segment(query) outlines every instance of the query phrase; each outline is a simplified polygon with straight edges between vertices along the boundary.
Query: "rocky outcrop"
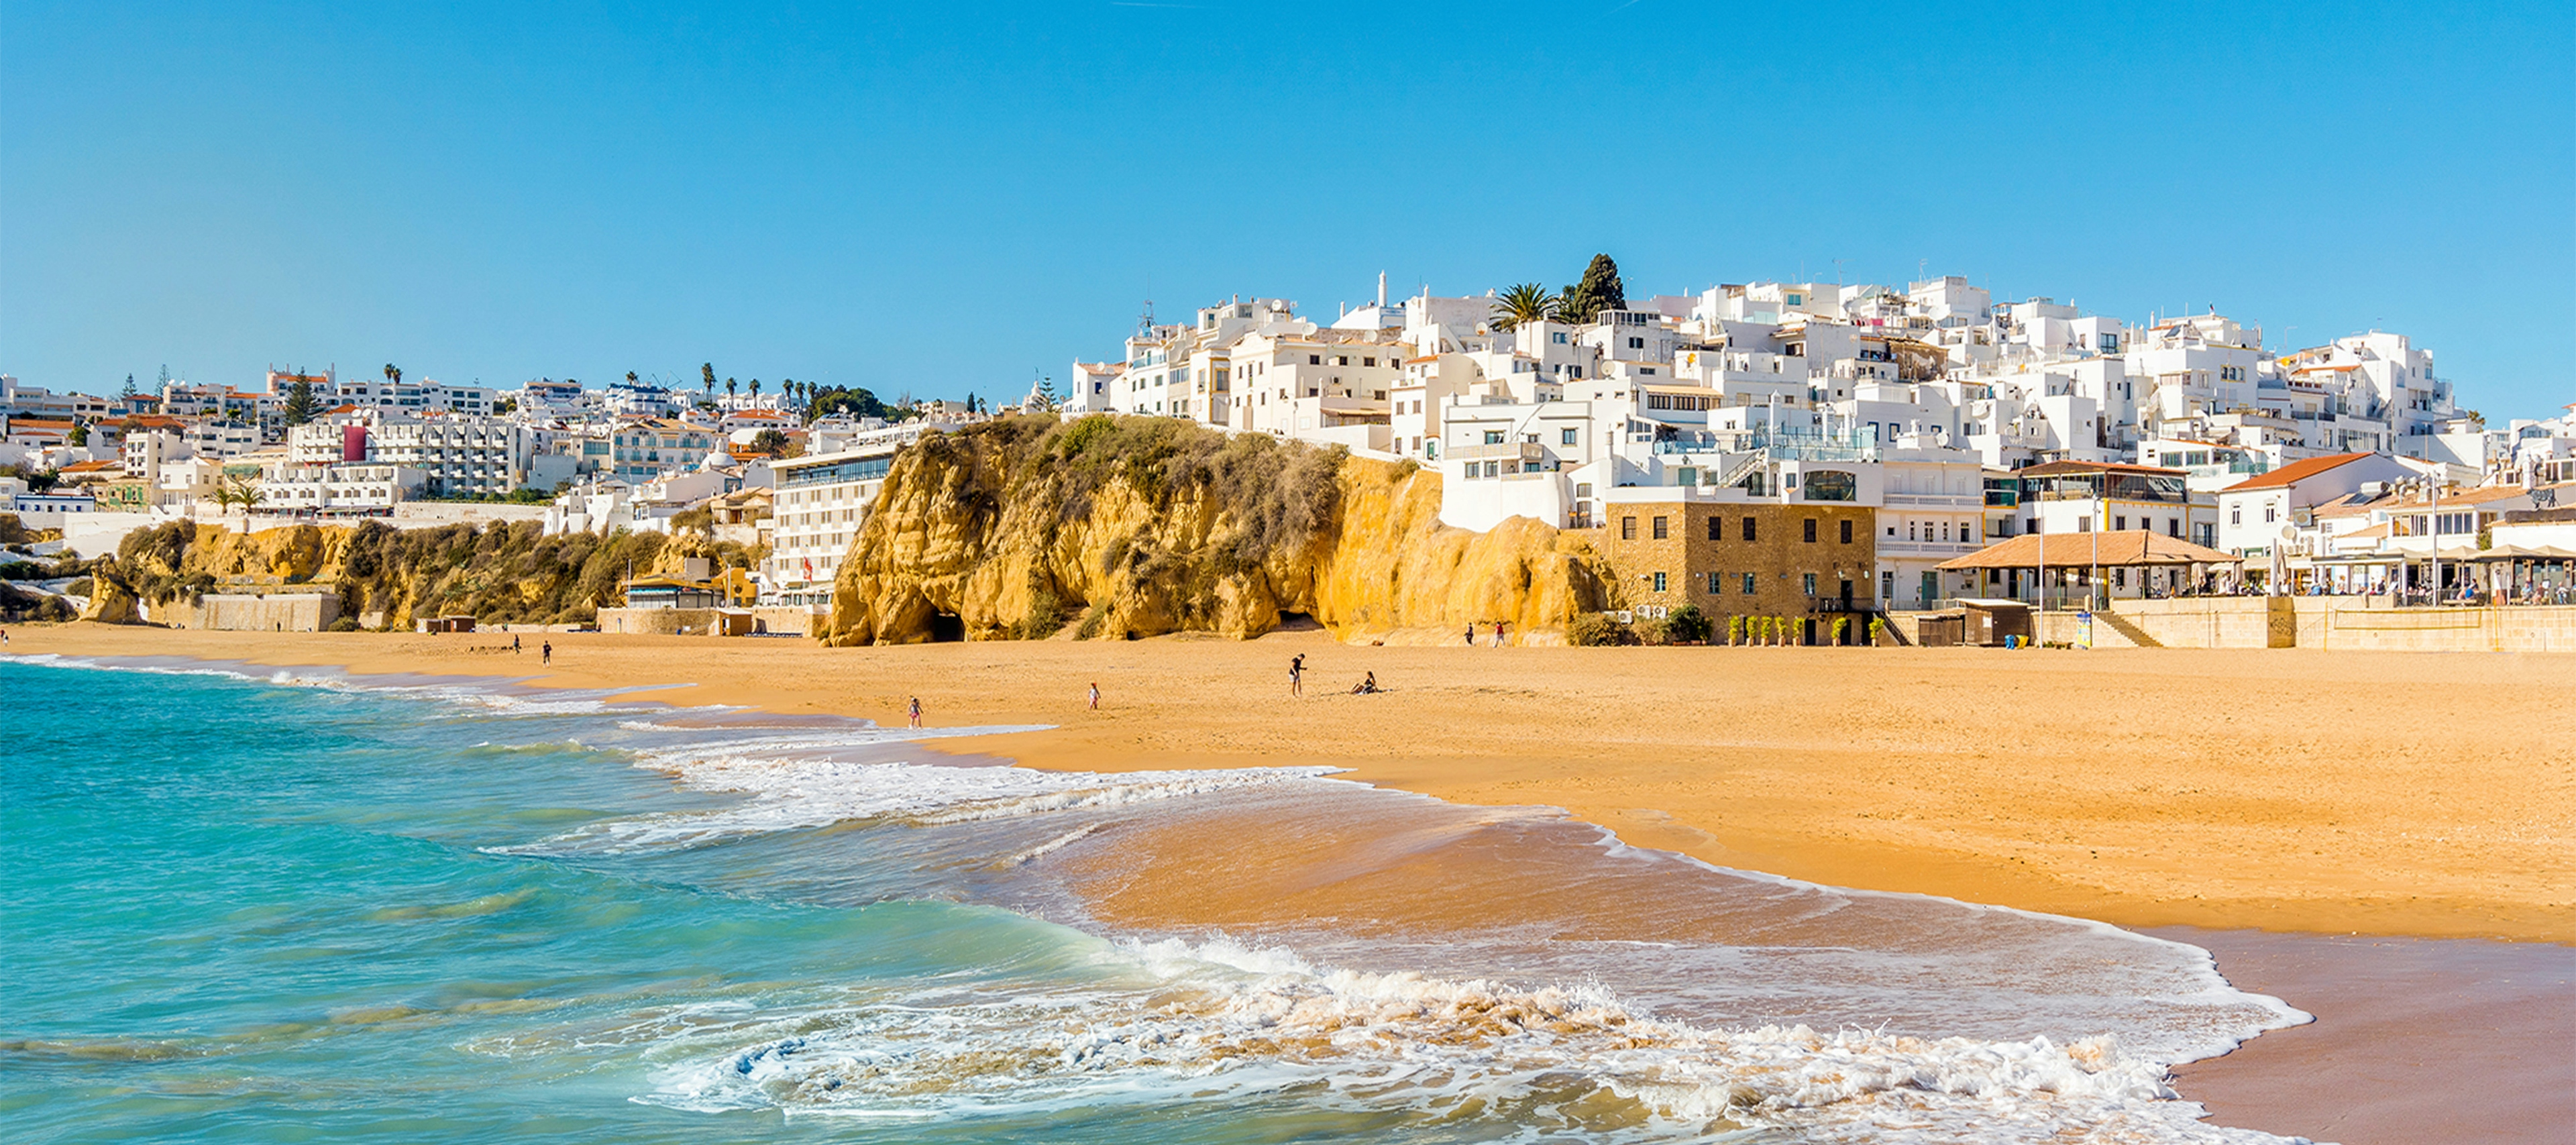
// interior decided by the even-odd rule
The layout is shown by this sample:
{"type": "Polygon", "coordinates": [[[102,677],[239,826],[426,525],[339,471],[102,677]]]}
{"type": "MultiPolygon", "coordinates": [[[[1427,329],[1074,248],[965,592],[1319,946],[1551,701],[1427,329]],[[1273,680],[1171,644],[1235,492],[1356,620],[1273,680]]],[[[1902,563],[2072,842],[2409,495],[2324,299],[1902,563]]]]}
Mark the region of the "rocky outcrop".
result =
{"type": "Polygon", "coordinates": [[[1505,622],[1522,640],[1553,642],[1576,613],[1601,607],[1606,582],[1598,559],[1583,540],[1534,521],[1516,520],[1483,534],[1440,526],[1438,475],[1253,435],[1228,436],[1173,420],[1095,417],[1067,425],[1041,418],[1004,420],[927,438],[899,456],[837,575],[833,616],[821,635],[833,644],[1045,637],[1068,629],[1078,637],[1121,638],[1193,630],[1246,638],[1274,629],[1288,613],[1309,615],[1343,639],[1417,643],[1454,638],[1470,623],[1505,622]]]}
{"type": "Polygon", "coordinates": [[[303,525],[247,532],[180,521],[132,533],[113,556],[93,565],[93,592],[84,619],[133,624],[147,620],[147,607],[215,592],[335,591],[343,614],[392,628],[408,628],[414,616],[471,614],[488,623],[566,623],[590,620],[599,605],[613,603],[620,581],[631,575],[677,575],[685,556],[713,557],[718,565],[745,565],[750,557],[738,548],[699,536],[625,533],[544,535],[534,522],[399,531],[379,522],[350,527],[303,525]]]}

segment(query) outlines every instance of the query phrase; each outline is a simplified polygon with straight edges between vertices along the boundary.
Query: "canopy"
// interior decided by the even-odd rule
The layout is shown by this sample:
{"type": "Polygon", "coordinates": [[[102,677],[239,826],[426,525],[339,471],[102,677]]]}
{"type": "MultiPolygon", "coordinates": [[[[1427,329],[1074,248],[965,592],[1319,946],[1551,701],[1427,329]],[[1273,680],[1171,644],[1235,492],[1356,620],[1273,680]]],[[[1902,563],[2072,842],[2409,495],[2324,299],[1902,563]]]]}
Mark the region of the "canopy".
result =
{"type": "Polygon", "coordinates": [[[2199,564],[2241,564],[2240,559],[2221,551],[2146,530],[2056,534],[2025,534],[1936,566],[1944,570],[2005,569],[2091,565],[2110,567],[2175,566],[2199,564]]]}

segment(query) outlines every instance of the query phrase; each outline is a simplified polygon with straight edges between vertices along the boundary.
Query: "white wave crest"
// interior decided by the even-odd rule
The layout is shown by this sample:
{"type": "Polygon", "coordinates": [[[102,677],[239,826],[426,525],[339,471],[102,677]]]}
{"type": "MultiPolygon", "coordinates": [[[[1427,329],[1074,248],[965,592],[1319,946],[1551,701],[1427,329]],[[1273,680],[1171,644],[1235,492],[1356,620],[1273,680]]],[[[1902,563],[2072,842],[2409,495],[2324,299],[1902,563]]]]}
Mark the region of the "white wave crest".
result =
{"type": "Polygon", "coordinates": [[[648,1102],[702,1110],[777,1107],[794,1114],[945,1116],[1059,1108],[1110,1097],[1252,1101],[1293,1088],[1298,1100],[1358,1112],[1404,1109],[1423,1126],[1486,1122],[1507,1133],[1546,1123],[1596,1139],[1665,1139],[1768,1129],[1820,1141],[2002,1141],[2259,1142],[2278,1138],[2199,1123],[2200,1107],[2174,1096],[2161,1063],[2125,1055],[2114,1039],[1987,1041],[1785,1026],[1713,1031],[1652,1019],[1594,985],[1517,988],[1494,982],[1315,968],[1293,952],[1221,940],[1104,945],[1100,960],[1107,981],[1085,989],[1017,989],[939,998],[877,999],[839,1010],[726,1021],[701,1013],[672,1025],[689,1033],[664,1047],[668,1064],[648,1102]]]}

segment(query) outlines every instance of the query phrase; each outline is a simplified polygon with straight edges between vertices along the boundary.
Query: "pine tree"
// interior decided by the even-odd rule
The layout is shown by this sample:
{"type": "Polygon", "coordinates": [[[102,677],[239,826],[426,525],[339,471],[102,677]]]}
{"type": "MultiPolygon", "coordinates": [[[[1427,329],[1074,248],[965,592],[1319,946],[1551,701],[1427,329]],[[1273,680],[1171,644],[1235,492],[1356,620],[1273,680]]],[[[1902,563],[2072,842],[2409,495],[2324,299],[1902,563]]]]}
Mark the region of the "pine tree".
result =
{"type": "Polygon", "coordinates": [[[286,424],[292,426],[307,424],[313,420],[318,411],[318,405],[311,382],[300,378],[292,384],[283,409],[283,413],[286,424]]]}
{"type": "Polygon", "coordinates": [[[1557,318],[1562,321],[1577,325],[1593,321],[1600,311],[1626,309],[1626,299],[1615,261],[1607,253],[1595,255],[1577,284],[1566,288],[1561,294],[1557,318]]]}
{"type": "Polygon", "coordinates": [[[134,375],[129,373],[120,392],[120,398],[131,398],[137,396],[138,391],[134,375]]]}

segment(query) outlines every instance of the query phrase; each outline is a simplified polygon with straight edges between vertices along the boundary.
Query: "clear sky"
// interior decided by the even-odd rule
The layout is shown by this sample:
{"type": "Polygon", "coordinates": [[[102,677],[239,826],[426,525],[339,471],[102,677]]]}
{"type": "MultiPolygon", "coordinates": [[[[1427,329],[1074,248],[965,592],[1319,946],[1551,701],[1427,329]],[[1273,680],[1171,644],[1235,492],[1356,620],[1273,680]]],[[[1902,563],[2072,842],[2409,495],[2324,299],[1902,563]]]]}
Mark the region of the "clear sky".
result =
{"type": "Polygon", "coordinates": [[[1148,294],[1165,317],[1231,294],[1290,297],[1326,320],[1388,273],[1395,294],[1571,283],[1595,250],[1618,258],[1632,295],[1795,276],[1900,284],[1927,270],[2132,319],[2217,305],[2288,348],[2376,326],[2413,334],[2489,418],[2542,415],[2576,398],[2576,5],[1831,5],[1562,0],[1545,6],[1231,3],[906,4],[46,3],[0,0],[0,370],[46,387],[112,390],[129,374],[251,384],[270,362],[505,386],[533,378],[718,375],[1011,398],[1075,358],[1113,358],[1148,294]]]}

